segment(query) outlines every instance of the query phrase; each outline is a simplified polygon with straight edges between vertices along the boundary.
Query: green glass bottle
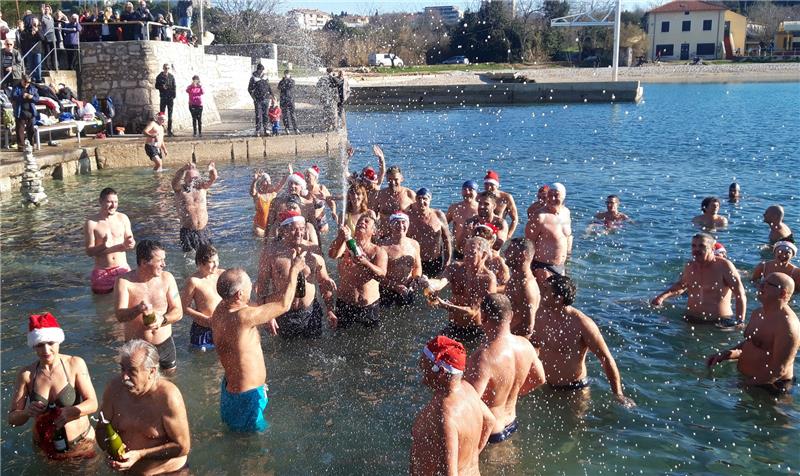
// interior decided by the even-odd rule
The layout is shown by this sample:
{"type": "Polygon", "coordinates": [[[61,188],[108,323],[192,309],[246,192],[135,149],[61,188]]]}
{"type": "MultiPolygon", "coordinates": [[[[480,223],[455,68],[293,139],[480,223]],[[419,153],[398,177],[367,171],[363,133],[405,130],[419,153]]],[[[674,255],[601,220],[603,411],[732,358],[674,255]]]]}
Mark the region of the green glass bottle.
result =
{"type": "Polygon", "coordinates": [[[106,440],[107,444],[107,452],[114,460],[121,461],[124,457],[125,453],[127,450],[126,446],[118,434],[112,426],[110,421],[106,420],[102,412],[100,413],[101,422],[105,425],[107,436],[106,440]]]}

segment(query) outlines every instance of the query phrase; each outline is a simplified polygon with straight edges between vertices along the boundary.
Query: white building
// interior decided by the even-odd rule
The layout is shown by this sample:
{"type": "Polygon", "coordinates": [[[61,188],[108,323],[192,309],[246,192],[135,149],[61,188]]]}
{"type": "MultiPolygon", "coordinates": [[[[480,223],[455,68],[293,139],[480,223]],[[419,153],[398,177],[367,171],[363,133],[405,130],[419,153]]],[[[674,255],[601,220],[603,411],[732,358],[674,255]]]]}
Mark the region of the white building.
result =
{"type": "Polygon", "coordinates": [[[351,28],[357,28],[364,27],[368,25],[370,20],[368,16],[348,15],[341,18],[345,26],[351,28]]]}
{"type": "Polygon", "coordinates": [[[458,6],[433,6],[429,7],[425,7],[423,12],[426,17],[436,16],[440,17],[443,23],[447,25],[456,24],[463,18],[464,14],[458,6]]]}
{"type": "Polygon", "coordinates": [[[331,15],[322,11],[314,9],[295,9],[288,12],[287,15],[288,16],[296,21],[299,28],[305,30],[320,30],[324,27],[326,23],[332,19],[331,15]]]}

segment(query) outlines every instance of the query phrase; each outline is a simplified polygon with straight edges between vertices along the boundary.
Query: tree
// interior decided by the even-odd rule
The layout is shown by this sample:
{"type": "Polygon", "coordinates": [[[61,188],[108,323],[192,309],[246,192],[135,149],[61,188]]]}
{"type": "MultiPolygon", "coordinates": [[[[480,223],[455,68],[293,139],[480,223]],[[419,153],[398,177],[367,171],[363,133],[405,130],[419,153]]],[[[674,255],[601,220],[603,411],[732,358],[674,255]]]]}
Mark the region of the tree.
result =
{"type": "Polygon", "coordinates": [[[758,4],[749,9],[749,21],[759,26],[756,30],[758,40],[768,45],[774,41],[775,35],[779,29],[782,22],[797,18],[797,11],[792,8],[779,6],[771,2],[758,2],[758,4]]]}

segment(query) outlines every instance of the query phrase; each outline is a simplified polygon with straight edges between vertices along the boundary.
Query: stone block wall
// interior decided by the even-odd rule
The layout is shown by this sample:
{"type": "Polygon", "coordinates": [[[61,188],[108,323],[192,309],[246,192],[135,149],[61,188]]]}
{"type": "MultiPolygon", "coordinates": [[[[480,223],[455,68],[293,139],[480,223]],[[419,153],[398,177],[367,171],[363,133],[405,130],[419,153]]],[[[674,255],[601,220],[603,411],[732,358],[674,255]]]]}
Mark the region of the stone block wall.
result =
{"type": "MultiPolygon", "coordinates": [[[[203,105],[203,124],[219,123],[220,119],[214,92],[220,84],[220,79],[231,73],[213,66],[216,57],[205,55],[203,50],[178,43],[151,41],[124,41],[120,42],[88,42],[81,45],[82,64],[80,97],[85,98],[110,96],[114,101],[116,112],[115,125],[124,125],[128,132],[139,132],[159,109],[159,92],[154,88],[156,75],[161,72],[163,64],[171,64],[171,73],[175,76],[177,93],[173,116],[173,129],[177,131],[191,130],[191,117],[188,107],[188,96],[184,89],[190,84],[192,75],[199,75],[204,88],[203,105]]],[[[243,74],[249,74],[247,69],[243,74]]]]}

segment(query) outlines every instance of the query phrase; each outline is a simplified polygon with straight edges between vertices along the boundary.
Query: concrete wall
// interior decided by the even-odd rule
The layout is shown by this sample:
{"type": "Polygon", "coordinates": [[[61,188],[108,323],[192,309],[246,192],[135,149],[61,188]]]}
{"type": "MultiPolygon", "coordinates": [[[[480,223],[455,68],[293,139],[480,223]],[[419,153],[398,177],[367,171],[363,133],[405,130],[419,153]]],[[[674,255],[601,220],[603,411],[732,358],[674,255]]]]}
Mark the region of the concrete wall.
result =
{"type": "Polygon", "coordinates": [[[260,63],[264,65],[266,73],[270,79],[277,79],[279,74],[279,69],[277,57],[277,44],[261,44],[241,45],[210,45],[205,47],[206,54],[224,56],[232,56],[247,57],[251,59],[253,65],[260,63]]]}
{"type": "Polygon", "coordinates": [[[176,77],[177,94],[173,116],[174,130],[191,130],[191,118],[188,107],[188,96],[184,89],[190,84],[192,75],[199,75],[205,91],[203,98],[204,105],[203,120],[205,124],[218,123],[220,119],[214,95],[220,77],[224,77],[226,73],[213,67],[214,57],[207,58],[202,49],[177,43],[150,41],[125,41],[121,42],[89,42],[81,45],[82,64],[81,79],[81,97],[113,97],[116,109],[115,124],[124,125],[128,131],[139,132],[159,109],[159,93],[154,89],[155,79],[165,63],[173,66],[172,74],[176,77]]]}

